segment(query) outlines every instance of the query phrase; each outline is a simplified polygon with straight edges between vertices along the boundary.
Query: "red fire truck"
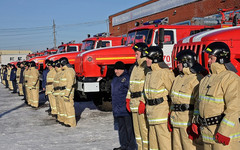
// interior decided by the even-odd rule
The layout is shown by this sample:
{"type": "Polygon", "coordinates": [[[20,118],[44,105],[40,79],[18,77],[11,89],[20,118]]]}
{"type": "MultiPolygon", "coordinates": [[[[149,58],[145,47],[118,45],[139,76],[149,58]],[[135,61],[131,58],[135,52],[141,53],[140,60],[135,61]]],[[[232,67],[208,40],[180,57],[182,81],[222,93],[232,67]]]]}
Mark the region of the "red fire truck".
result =
{"type": "Polygon", "coordinates": [[[139,42],[144,42],[148,44],[148,46],[153,45],[159,45],[163,47],[164,55],[164,59],[167,64],[172,68],[171,61],[171,54],[173,46],[178,40],[188,36],[201,30],[208,29],[208,26],[198,25],[147,25],[135,28],[129,31],[128,34],[126,44],[125,46],[118,46],[110,48],[99,49],[95,49],[87,51],[82,53],[77,56],[76,61],[79,65],[75,65],[78,82],[78,89],[81,94],[86,96],[90,99],[92,99],[97,107],[102,110],[110,110],[111,108],[110,84],[114,74],[113,65],[118,61],[123,61],[129,68],[135,61],[135,54],[132,48],[133,44],[139,42]]]}
{"type": "MultiPolygon", "coordinates": [[[[221,28],[209,31],[207,31],[190,36],[180,40],[174,46],[172,54],[172,58],[175,58],[177,53],[182,50],[184,49],[188,49],[192,50],[196,53],[198,62],[202,65],[208,69],[208,55],[202,51],[210,44],[216,42],[222,42],[228,45],[230,50],[231,50],[231,61],[238,71],[237,75],[240,75],[240,53],[239,49],[240,45],[240,37],[239,39],[240,31],[240,17],[239,13],[235,13],[235,11],[234,11],[230,14],[228,19],[227,20],[222,12],[221,14],[223,15],[221,23],[222,27],[228,27],[226,28],[221,28]]],[[[176,70],[177,66],[177,62],[173,60],[172,59],[174,72],[176,70]]],[[[225,11],[227,10],[222,10],[225,11]]]]}

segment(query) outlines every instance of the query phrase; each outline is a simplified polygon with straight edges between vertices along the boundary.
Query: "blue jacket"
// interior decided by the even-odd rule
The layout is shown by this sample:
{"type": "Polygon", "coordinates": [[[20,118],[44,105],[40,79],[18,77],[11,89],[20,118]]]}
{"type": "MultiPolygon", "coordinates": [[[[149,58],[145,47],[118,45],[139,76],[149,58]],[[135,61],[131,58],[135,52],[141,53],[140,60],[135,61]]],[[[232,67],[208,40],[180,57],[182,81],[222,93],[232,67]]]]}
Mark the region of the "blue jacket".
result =
{"type": "Polygon", "coordinates": [[[3,80],[7,80],[7,69],[4,69],[3,80]]]}
{"type": "Polygon", "coordinates": [[[10,77],[10,81],[15,81],[16,79],[16,75],[17,69],[15,68],[14,67],[11,71],[10,77]]]}
{"type": "Polygon", "coordinates": [[[129,114],[129,113],[126,108],[126,98],[129,86],[129,81],[130,77],[127,71],[125,70],[123,74],[120,76],[119,77],[115,76],[112,81],[111,84],[111,88],[112,102],[113,114],[115,117],[122,116],[128,116],[129,114]]]}
{"type": "Polygon", "coordinates": [[[45,69],[43,70],[42,83],[42,88],[46,88],[47,72],[48,74],[49,70],[50,69],[45,69]]]}
{"type": "Polygon", "coordinates": [[[20,76],[20,78],[19,83],[23,83],[24,78],[23,73],[25,69],[23,66],[21,69],[20,76]]]}

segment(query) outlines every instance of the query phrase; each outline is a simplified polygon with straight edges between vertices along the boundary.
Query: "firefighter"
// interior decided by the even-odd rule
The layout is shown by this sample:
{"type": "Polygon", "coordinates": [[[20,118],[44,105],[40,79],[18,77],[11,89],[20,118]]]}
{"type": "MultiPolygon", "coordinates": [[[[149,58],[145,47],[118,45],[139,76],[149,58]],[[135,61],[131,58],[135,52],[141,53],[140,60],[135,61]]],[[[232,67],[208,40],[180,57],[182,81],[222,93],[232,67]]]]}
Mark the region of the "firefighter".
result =
{"type": "Polygon", "coordinates": [[[146,65],[146,60],[145,53],[143,53],[147,50],[148,46],[144,43],[136,43],[132,48],[135,52],[136,62],[132,70],[130,78],[130,84],[128,92],[126,99],[126,107],[129,112],[132,112],[133,123],[135,136],[138,147],[138,150],[148,150],[148,128],[145,111],[145,100],[143,96],[143,89],[145,77],[145,75],[144,71],[147,66],[146,65]]]}
{"type": "Polygon", "coordinates": [[[199,88],[199,114],[196,124],[192,124],[192,130],[195,134],[199,134],[197,124],[200,124],[200,130],[202,135],[204,146],[204,150],[234,150],[239,149],[240,145],[239,140],[240,142],[240,126],[238,118],[239,118],[240,110],[239,104],[240,94],[239,96],[240,90],[239,86],[240,82],[239,76],[234,72],[237,72],[235,68],[230,61],[230,50],[228,46],[224,43],[220,42],[214,42],[207,46],[205,52],[209,54],[209,58],[208,63],[210,70],[211,74],[203,78],[200,83],[199,88]]]}
{"type": "Polygon", "coordinates": [[[48,68],[49,72],[47,73],[46,82],[46,88],[45,95],[47,95],[49,100],[51,111],[50,113],[55,116],[57,115],[56,100],[54,95],[53,94],[53,90],[54,90],[53,86],[54,78],[56,74],[56,71],[54,67],[55,67],[53,63],[53,61],[48,61],[48,63],[46,64],[48,68]]]}
{"type": "Polygon", "coordinates": [[[30,64],[30,70],[29,75],[28,84],[30,95],[29,97],[31,102],[31,106],[35,108],[38,108],[39,104],[39,73],[37,69],[36,70],[36,65],[34,61],[31,61],[30,64]]]}
{"type": "MultiPolygon", "coordinates": [[[[173,150],[189,150],[200,149],[194,144],[192,140],[188,138],[187,129],[191,124],[194,110],[194,105],[198,97],[198,87],[200,80],[204,77],[201,73],[206,71],[196,60],[196,55],[193,51],[189,50],[182,50],[177,54],[175,59],[178,63],[178,69],[180,73],[176,78],[172,86],[171,93],[171,102],[170,111],[169,116],[170,114],[170,120],[168,120],[168,126],[170,131],[173,132],[173,150]]],[[[198,137],[193,137],[196,138],[198,137]]]]}
{"type": "Polygon", "coordinates": [[[74,85],[76,84],[75,73],[74,69],[71,67],[69,63],[67,58],[64,57],[60,59],[62,72],[59,85],[60,91],[60,99],[63,99],[66,113],[64,123],[67,127],[74,127],[76,126],[76,122],[74,104],[74,100],[73,102],[75,88],[74,85]]]}
{"type": "Polygon", "coordinates": [[[5,65],[2,65],[1,71],[1,75],[2,83],[5,87],[6,83],[4,79],[4,75],[5,69],[6,68],[5,65]]]}
{"type": "Polygon", "coordinates": [[[147,73],[144,85],[144,92],[146,103],[146,112],[147,118],[149,125],[149,149],[164,150],[171,150],[171,134],[168,130],[167,123],[169,110],[168,97],[174,78],[175,78],[173,72],[171,71],[163,60],[163,51],[157,46],[151,46],[146,50],[147,56],[146,60],[148,68],[152,70],[147,73]]]}
{"type": "Polygon", "coordinates": [[[19,91],[19,95],[22,96],[24,95],[23,88],[23,83],[24,79],[23,75],[24,69],[24,65],[22,61],[19,66],[20,70],[19,78],[18,87],[19,91]]]}
{"type": "Polygon", "coordinates": [[[17,70],[15,66],[16,65],[11,65],[11,71],[10,76],[10,80],[12,83],[13,88],[13,92],[11,93],[17,93],[17,88],[16,75],[17,70]]]}
{"type": "Polygon", "coordinates": [[[53,85],[54,89],[53,94],[55,97],[56,102],[57,118],[57,122],[61,123],[61,125],[64,121],[65,117],[64,100],[60,98],[60,90],[59,86],[60,82],[60,79],[62,75],[62,70],[60,66],[60,62],[61,61],[57,60],[52,64],[55,66],[56,74],[54,78],[53,85]]]}
{"type": "Polygon", "coordinates": [[[7,76],[8,86],[9,90],[13,91],[11,90],[13,90],[13,86],[11,80],[10,82],[11,69],[12,71],[11,66],[13,66],[9,63],[8,62],[7,69],[7,76]]]}
{"type": "Polygon", "coordinates": [[[1,73],[0,71],[1,75],[1,82],[3,85],[3,77],[4,65],[2,63],[1,68],[1,73]]]}
{"type": "MultiPolygon", "coordinates": [[[[20,65],[22,63],[18,62],[16,66],[17,68],[16,75],[16,79],[17,87],[19,90],[19,86],[20,74],[21,70],[20,65]]],[[[19,92],[18,95],[20,95],[19,92]]]]}
{"type": "Polygon", "coordinates": [[[30,88],[29,90],[28,85],[29,75],[30,69],[29,64],[30,66],[29,62],[26,61],[24,64],[25,69],[24,67],[23,78],[23,90],[25,102],[26,104],[31,105],[31,101],[29,101],[30,97],[29,99],[30,91],[29,93],[30,88]]]}
{"type": "Polygon", "coordinates": [[[3,79],[5,82],[5,88],[8,88],[9,84],[8,86],[7,73],[8,75],[7,70],[8,72],[7,67],[5,64],[3,73],[4,75],[3,74],[3,79]]]}

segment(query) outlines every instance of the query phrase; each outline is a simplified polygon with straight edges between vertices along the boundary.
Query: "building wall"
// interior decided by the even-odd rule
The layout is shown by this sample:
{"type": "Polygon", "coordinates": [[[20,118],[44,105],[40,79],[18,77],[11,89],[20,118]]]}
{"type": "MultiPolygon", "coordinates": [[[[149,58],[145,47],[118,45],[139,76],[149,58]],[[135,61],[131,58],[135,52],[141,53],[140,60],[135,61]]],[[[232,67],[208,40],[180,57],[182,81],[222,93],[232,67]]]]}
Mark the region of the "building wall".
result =
{"type": "Polygon", "coordinates": [[[109,32],[110,32],[112,36],[120,36],[126,34],[131,29],[135,27],[135,22],[143,23],[149,21],[158,19],[166,17],[169,17],[169,24],[172,24],[185,21],[190,20],[194,17],[202,17],[209,16],[214,14],[218,14],[218,8],[227,9],[237,7],[239,10],[240,6],[240,0],[201,0],[170,9],[162,12],[151,15],[131,21],[129,22],[114,26],[112,25],[112,21],[113,17],[115,17],[125,13],[144,6],[153,3],[157,1],[158,0],[151,0],[136,6],[123,11],[110,16],[109,17],[109,32]]]}
{"type": "Polygon", "coordinates": [[[13,54],[9,55],[7,54],[5,55],[0,55],[0,64],[5,64],[16,61],[22,61],[26,60],[26,55],[28,54],[13,54]],[[21,58],[20,60],[18,59],[21,58]]]}

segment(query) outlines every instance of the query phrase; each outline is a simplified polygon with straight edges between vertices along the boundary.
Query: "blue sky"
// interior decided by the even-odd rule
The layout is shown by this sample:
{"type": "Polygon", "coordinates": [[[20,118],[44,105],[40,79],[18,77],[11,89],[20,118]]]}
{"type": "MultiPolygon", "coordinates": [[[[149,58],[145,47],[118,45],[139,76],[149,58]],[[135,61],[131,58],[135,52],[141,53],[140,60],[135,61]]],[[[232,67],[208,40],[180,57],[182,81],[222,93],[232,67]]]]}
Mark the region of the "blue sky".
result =
{"type": "Polygon", "coordinates": [[[67,42],[73,40],[80,42],[86,38],[88,34],[94,35],[94,34],[107,31],[107,25],[106,21],[110,15],[114,14],[121,11],[147,1],[148,0],[0,0],[0,50],[31,50],[34,52],[44,50],[47,48],[53,48],[53,31],[52,27],[54,18],[56,26],[56,31],[57,47],[62,42],[67,42]]]}

